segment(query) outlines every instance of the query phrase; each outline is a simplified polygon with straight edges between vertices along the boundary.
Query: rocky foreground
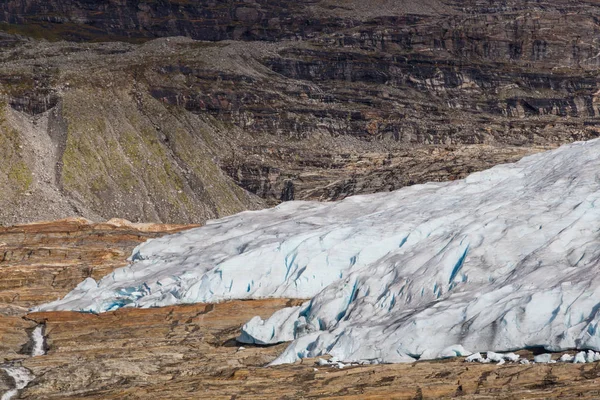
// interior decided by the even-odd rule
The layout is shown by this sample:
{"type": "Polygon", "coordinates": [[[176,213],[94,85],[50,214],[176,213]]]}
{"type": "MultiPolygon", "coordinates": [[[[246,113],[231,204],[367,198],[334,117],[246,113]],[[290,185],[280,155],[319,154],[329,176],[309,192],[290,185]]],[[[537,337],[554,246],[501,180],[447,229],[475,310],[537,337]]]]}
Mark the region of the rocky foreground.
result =
{"type": "MultiPolygon", "coordinates": [[[[24,366],[37,377],[20,394],[20,398],[42,399],[109,398],[291,398],[337,397],[348,398],[443,398],[460,397],[468,399],[499,398],[597,398],[600,394],[600,363],[519,365],[466,364],[463,359],[409,364],[353,366],[342,369],[316,365],[314,359],[306,359],[302,363],[273,367],[263,367],[283,351],[285,344],[268,347],[241,347],[235,340],[241,325],[256,314],[265,317],[282,308],[296,303],[290,300],[236,301],[213,305],[204,304],[148,309],[124,309],[99,315],[68,312],[27,313],[27,308],[64,295],[87,276],[101,276],[122,265],[135,245],[149,238],[180,230],[185,227],[158,225],[136,226],[119,221],[103,224],[92,224],[82,219],[4,228],[0,232],[3,257],[0,265],[0,360],[24,366]],[[40,324],[45,325],[47,355],[29,357],[31,331],[40,324]]],[[[0,393],[12,389],[14,382],[0,372],[0,393]]]]}

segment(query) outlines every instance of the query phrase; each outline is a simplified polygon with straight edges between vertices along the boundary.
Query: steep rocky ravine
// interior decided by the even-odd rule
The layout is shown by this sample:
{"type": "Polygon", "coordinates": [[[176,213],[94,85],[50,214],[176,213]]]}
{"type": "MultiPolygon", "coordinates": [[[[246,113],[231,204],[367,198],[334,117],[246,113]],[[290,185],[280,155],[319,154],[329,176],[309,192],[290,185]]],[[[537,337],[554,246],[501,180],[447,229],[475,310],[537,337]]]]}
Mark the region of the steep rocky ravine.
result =
{"type": "Polygon", "coordinates": [[[79,215],[98,220],[121,216],[135,221],[196,222],[294,199],[334,200],[357,194],[388,190],[426,181],[451,179],[563,143],[598,136],[599,88],[597,83],[599,8],[595,2],[544,1],[456,2],[448,0],[402,1],[379,0],[370,8],[358,1],[242,2],[133,1],[124,3],[67,1],[62,3],[12,0],[0,5],[3,34],[0,38],[0,141],[0,182],[6,189],[0,195],[0,219],[2,224],[79,215]],[[211,42],[171,37],[138,44],[121,42],[89,43],[116,39],[143,42],[157,36],[182,35],[211,42]],[[25,37],[75,40],[80,43],[29,40],[25,37]]]}

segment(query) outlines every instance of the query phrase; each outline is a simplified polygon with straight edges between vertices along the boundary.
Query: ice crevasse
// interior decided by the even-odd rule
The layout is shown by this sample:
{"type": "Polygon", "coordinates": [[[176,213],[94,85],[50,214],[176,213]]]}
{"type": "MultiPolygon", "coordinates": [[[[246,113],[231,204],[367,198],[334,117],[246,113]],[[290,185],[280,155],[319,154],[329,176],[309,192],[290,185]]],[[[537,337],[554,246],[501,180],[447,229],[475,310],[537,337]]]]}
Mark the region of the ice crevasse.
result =
{"type": "Polygon", "coordinates": [[[539,345],[550,351],[578,348],[600,351],[600,140],[569,144],[555,150],[527,157],[514,164],[500,165],[458,181],[417,185],[392,192],[351,197],[334,203],[292,201],[267,210],[248,212],[209,222],[206,226],[143,243],[134,250],[130,265],[117,270],[97,282],[89,277],[63,299],[43,306],[38,309],[102,312],[122,307],[151,307],[187,303],[277,297],[310,299],[303,306],[283,309],[264,322],[257,316],[244,326],[240,340],[258,343],[292,342],[275,363],[293,362],[300,358],[330,354],[343,361],[402,362],[487,351],[508,351],[539,345]]]}

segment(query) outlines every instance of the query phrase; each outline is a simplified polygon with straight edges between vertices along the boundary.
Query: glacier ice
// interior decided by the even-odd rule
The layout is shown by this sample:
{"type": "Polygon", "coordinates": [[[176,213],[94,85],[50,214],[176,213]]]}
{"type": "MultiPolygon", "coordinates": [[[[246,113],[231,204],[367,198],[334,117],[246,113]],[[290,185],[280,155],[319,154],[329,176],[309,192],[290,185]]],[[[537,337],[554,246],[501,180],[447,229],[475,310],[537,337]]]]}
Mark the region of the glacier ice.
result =
{"type": "Polygon", "coordinates": [[[292,342],[274,364],[329,354],[345,362],[402,362],[443,357],[452,349],[510,351],[530,347],[544,347],[548,352],[574,348],[600,350],[600,262],[600,140],[569,144],[552,151],[529,156],[514,164],[500,165],[458,181],[417,185],[393,192],[351,197],[335,203],[289,202],[268,210],[242,213],[211,222],[205,226],[147,242],[135,248],[129,266],[117,270],[97,282],[89,277],[63,299],[43,306],[40,310],[74,310],[98,313],[125,307],[150,307],[186,303],[276,297],[311,299],[305,305],[280,311],[268,320],[254,319],[245,325],[241,338],[250,343],[292,342]]]}
{"type": "Polygon", "coordinates": [[[264,345],[275,344],[294,340],[297,329],[297,323],[300,313],[306,305],[302,307],[289,307],[277,311],[266,321],[257,316],[252,319],[242,327],[242,333],[237,339],[238,342],[252,344],[264,345]]]}
{"type": "Polygon", "coordinates": [[[520,356],[512,352],[508,353],[496,353],[489,350],[486,354],[486,358],[482,357],[481,353],[476,353],[472,354],[465,358],[465,362],[469,362],[490,363],[494,362],[498,364],[495,365],[502,365],[507,362],[515,363],[521,361],[529,361],[524,359],[519,360],[520,356]]]}
{"type": "Polygon", "coordinates": [[[572,355],[568,354],[564,354],[560,357],[559,361],[561,362],[565,362],[568,363],[573,362],[574,358],[576,358],[572,355]]]}
{"type": "Polygon", "coordinates": [[[504,361],[504,357],[503,354],[496,353],[491,351],[488,351],[486,355],[486,358],[491,362],[500,362],[504,361]]]}
{"type": "Polygon", "coordinates": [[[454,345],[446,348],[439,352],[439,357],[442,358],[451,358],[459,356],[470,356],[472,353],[465,349],[464,348],[463,346],[459,345],[454,345]]]}
{"type": "Polygon", "coordinates": [[[550,363],[552,359],[552,354],[546,353],[542,354],[540,354],[535,356],[534,358],[534,362],[539,363],[550,363]]]}
{"type": "Polygon", "coordinates": [[[483,359],[482,354],[478,352],[466,357],[465,361],[468,362],[481,362],[483,359]]]}
{"type": "Polygon", "coordinates": [[[317,364],[320,366],[326,366],[330,364],[327,360],[320,358],[317,360],[317,364]]]}
{"type": "Polygon", "coordinates": [[[588,363],[592,363],[598,361],[600,361],[600,354],[593,351],[589,349],[586,355],[586,362],[588,363]]]}
{"type": "Polygon", "coordinates": [[[586,363],[586,353],[582,351],[578,353],[574,356],[573,363],[586,363]]]}

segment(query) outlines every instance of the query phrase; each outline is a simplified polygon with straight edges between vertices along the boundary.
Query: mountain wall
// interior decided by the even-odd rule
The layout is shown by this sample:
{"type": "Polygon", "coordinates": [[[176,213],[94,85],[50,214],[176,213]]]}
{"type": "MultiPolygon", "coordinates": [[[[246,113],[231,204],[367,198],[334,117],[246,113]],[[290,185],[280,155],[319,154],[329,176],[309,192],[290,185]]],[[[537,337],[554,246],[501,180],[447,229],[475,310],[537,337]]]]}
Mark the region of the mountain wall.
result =
{"type": "Polygon", "coordinates": [[[367,6],[357,1],[322,0],[296,2],[178,1],[12,1],[0,4],[0,98],[2,141],[1,181],[7,189],[0,195],[0,218],[6,223],[80,215],[95,219],[122,217],[137,221],[195,222],[293,199],[337,200],[353,194],[392,190],[415,183],[452,179],[559,144],[598,137],[599,91],[597,76],[600,50],[594,38],[598,36],[600,9],[595,2],[539,1],[377,1],[367,6]]]}

